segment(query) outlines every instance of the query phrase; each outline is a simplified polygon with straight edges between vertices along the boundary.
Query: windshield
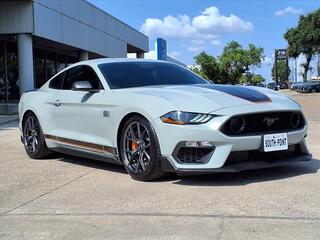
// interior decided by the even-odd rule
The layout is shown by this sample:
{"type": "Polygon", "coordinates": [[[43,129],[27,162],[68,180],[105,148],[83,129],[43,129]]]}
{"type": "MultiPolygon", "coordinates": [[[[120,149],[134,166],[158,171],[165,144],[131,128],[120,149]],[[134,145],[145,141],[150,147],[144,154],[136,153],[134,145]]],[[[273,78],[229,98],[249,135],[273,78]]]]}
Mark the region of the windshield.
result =
{"type": "Polygon", "coordinates": [[[98,66],[100,70],[104,76],[109,85],[110,89],[115,89],[137,87],[152,85],[175,85],[198,84],[207,84],[209,83],[191,71],[177,65],[169,63],[159,62],[115,62],[113,63],[109,63],[101,64],[98,66]]]}

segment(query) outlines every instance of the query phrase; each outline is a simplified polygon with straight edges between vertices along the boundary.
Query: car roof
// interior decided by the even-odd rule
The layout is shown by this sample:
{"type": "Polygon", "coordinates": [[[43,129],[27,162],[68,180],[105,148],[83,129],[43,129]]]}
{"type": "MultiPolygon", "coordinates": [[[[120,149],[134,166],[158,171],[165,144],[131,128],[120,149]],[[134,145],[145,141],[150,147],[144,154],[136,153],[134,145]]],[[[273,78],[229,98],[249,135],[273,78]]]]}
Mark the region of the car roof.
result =
{"type": "Polygon", "coordinates": [[[115,63],[132,62],[140,62],[138,63],[145,62],[156,62],[171,63],[167,61],[148,59],[128,58],[99,58],[97,59],[87,60],[75,63],[73,66],[82,65],[82,64],[93,65],[97,65],[107,63],[115,63]]]}

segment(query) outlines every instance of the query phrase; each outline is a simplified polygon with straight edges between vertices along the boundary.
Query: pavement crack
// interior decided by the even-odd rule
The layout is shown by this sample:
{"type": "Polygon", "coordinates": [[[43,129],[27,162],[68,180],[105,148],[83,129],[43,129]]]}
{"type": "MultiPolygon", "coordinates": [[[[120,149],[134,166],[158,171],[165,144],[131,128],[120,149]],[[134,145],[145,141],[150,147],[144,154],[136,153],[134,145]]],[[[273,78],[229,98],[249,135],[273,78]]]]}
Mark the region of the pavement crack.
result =
{"type": "Polygon", "coordinates": [[[222,236],[224,221],[224,217],[221,217],[221,221],[219,226],[219,230],[217,239],[220,240],[222,236]]]}
{"type": "Polygon", "coordinates": [[[184,217],[197,218],[219,218],[224,220],[221,223],[221,232],[224,226],[225,220],[230,219],[255,219],[276,220],[280,220],[303,221],[313,221],[320,222],[320,217],[299,217],[291,216],[293,217],[285,216],[267,216],[245,215],[233,215],[211,214],[182,214],[176,213],[178,214],[166,213],[128,213],[106,212],[95,212],[81,213],[76,213],[15,213],[4,215],[3,213],[0,217],[13,216],[57,216],[55,217],[64,216],[76,217],[83,216],[81,217],[98,216],[102,217],[107,216],[113,216],[136,217],[179,217],[186,218],[184,217]]]}
{"type": "Polygon", "coordinates": [[[72,183],[89,174],[97,170],[95,169],[93,170],[91,170],[81,175],[76,178],[71,180],[64,184],[52,189],[51,190],[44,193],[22,204],[18,206],[8,210],[2,213],[1,214],[1,215],[5,215],[17,209],[35,201],[42,197],[47,195],[51,193],[68,185],[72,183]]]}

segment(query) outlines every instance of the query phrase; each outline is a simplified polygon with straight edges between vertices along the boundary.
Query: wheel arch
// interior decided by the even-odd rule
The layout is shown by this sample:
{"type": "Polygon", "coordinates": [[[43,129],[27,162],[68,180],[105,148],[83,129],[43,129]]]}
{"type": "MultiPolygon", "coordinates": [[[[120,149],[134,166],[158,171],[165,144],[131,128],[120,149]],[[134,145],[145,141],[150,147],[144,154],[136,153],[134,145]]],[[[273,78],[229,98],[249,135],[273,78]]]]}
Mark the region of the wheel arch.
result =
{"type": "Polygon", "coordinates": [[[26,120],[26,116],[30,113],[34,114],[37,118],[38,119],[39,119],[37,115],[33,110],[29,109],[27,109],[23,114],[21,120],[21,127],[23,127],[26,120]]]}
{"type": "Polygon", "coordinates": [[[142,114],[138,112],[129,112],[131,113],[127,113],[121,120],[118,127],[117,132],[116,138],[117,148],[118,156],[121,162],[122,162],[120,155],[120,151],[119,153],[120,147],[121,133],[123,128],[125,124],[128,120],[129,119],[134,116],[138,116],[142,117],[146,119],[150,122],[149,119],[142,114]]]}

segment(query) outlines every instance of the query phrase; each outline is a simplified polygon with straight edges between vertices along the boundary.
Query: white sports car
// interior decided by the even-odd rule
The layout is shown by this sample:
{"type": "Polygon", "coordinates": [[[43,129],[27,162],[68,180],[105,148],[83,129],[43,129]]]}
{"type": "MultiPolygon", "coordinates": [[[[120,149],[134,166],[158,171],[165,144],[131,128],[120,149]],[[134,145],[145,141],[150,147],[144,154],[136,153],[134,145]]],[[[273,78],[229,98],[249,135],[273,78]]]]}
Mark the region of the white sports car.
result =
{"type": "Polygon", "coordinates": [[[231,86],[211,84],[186,68],[167,62],[123,59],[98,59],[76,63],[58,73],[38,90],[24,93],[21,98],[19,106],[20,127],[22,134],[21,139],[30,158],[45,158],[51,152],[59,152],[121,164],[134,179],[146,181],[161,177],[165,172],[192,173],[203,173],[223,171],[238,171],[276,166],[301,161],[312,160],[306,145],[307,122],[298,103],[289,98],[268,89],[252,87],[231,86]]]}

